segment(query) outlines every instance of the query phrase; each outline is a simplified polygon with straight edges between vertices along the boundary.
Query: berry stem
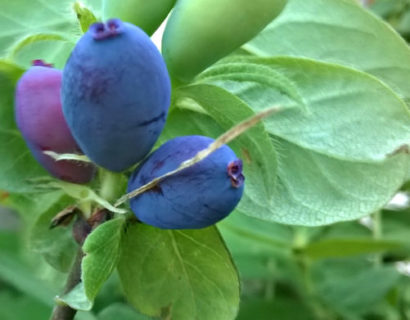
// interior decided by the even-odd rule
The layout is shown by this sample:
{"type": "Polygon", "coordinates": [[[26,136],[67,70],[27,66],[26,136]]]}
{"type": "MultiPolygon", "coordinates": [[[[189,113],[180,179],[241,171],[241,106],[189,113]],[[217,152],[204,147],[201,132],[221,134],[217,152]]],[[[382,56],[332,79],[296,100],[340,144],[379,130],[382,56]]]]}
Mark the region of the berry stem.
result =
{"type": "MultiPolygon", "coordinates": [[[[375,212],[372,216],[373,221],[372,229],[373,237],[376,241],[381,239],[382,237],[382,214],[380,210],[375,212]]],[[[378,253],[376,253],[374,259],[374,264],[376,268],[381,266],[383,261],[382,260],[382,254],[378,253]]]]}
{"type": "Polygon", "coordinates": [[[122,178],[121,174],[112,172],[101,168],[99,169],[100,179],[101,185],[99,195],[105,200],[110,202],[117,198],[122,192],[122,186],[121,182],[122,178]]]}
{"type": "MultiPolygon", "coordinates": [[[[95,211],[89,220],[85,220],[83,216],[79,216],[76,222],[73,226],[73,234],[74,238],[79,245],[76,257],[70,271],[63,291],[61,297],[67,294],[72,290],[81,282],[82,272],[82,262],[85,255],[82,249],[82,247],[87,237],[92,231],[111,217],[110,212],[104,209],[95,211]]],[[[68,305],[60,302],[53,310],[50,320],[73,320],[78,310],[72,308],[68,305]]]]}

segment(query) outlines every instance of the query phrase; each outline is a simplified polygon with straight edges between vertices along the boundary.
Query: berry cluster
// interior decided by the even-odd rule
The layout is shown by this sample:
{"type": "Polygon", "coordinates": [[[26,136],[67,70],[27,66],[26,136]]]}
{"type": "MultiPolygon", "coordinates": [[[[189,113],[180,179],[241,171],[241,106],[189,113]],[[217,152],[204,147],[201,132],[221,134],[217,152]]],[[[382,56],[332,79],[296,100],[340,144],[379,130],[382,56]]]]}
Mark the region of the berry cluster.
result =
{"type": "MultiPolygon", "coordinates": [[[[167,142],[147,157],[164,127],[170,103],[171,87],[166,65],[160,53],[150,39],[140,28],[117,19],[110,19],[105,23],[94,23],[77,43],[62,72],[39,60],[22,76],[17,85],[15,101],[16,109],[16,122],[30,150],[39,163],[52,175],[60,179],[75,183],[86,183],[92,180],[96,165],[115,172],[122,172],[146,158],[129,179],[128,190],[132,191],[159,176],[176,168],[183,162],[213,142],[211,138],[200,136],[178,137],[167,142]],[[53,151],[59,153],[84,153],[94,164],[70,160],[56,161],[43,151],[53,151]]],[[[235,208],[243,193],[242,163],[228,146],[224,145],[208,157],[194,165],[162,181],[154,188],[131,200],[131,207],[138,219],[145,223],[162,228],[201,228],[211,225],[225,217],[235,208]]]]}

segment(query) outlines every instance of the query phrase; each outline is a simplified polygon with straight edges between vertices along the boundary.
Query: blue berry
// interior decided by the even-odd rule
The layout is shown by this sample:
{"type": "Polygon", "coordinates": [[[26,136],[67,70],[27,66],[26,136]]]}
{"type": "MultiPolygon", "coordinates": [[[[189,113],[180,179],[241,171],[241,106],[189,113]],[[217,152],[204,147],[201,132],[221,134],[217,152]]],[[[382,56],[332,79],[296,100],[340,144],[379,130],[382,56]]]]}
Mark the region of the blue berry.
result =
{"type": "MultiPolygon", "coordinates": [[[[136,197],[132,198],[130,202],[131,208],[139,220],[150,225],[166,229],[186,229],[203,228],[211,225],[226,217],[236,207],[242,196],[244,185],[244,177],[242,173],[242,162],[228,146],[224,145],[209,156],[191,167],[165,179],[152,189],[136,197]]],[[[155,178],[175,169],[183,162],[194,156],[197,152],[209,146],[215,140],[202,136],[182,136],[168,141],[155,151],[133,174],[130,178],[128,186],[128,192],[132,191],[149,182],[155,178]]]]}
{"type": "Polygon", "coordinates": [[[74,137],[85,154],[97,164],[112,171],[123,171],[144,158],[158,138],[165,123],[170,102],[170,81],[163,58],[149,37],[139,28],[131,24],[122,22],[118,19],[112,19],[104,23],[94,23],[77,43],[63,71],[62,97],[64,114],[74,137]]]}

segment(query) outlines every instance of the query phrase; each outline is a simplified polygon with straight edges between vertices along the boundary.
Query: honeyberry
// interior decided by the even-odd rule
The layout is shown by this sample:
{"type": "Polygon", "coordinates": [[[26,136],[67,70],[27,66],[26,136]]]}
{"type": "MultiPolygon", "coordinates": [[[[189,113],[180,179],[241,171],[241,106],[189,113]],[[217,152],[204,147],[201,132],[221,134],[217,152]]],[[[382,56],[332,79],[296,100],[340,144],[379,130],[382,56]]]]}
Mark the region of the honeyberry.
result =
{"type": "Polygon", "coordinates": [[[62,71],[52,68],[51,65],[39,60],[35,60],[32,67],[25,72],[19,80],[17,84],[15,96],[15,116],[17,125],[31,152],[37,161],[53,176],[66,181],[77,183],[85,183],[90,181],[93,177],[95,169],[94,165],[83,162],[67,160],[57,161],[44,153],[44,151],[53,151],[57,153],[76,153],[80,155],[81,151],[70,132],[63,115],[62,111],[60,91],[61,87],[62,71]]]}
{"type": "MultiPolygon", "coordinates": [[[[131,199],[130,204],[132,210],[138,219],[147,224],[164,229],[188,229],[203,228],[211,225],[226,217],[236,206],[240,200],[244,189],[244,177],[242,173],[242,162],[226,144],[213,153],[193,166],[163,180],[150,190],[131,199]]],[[[183,162],[194,156],[197,152],[209,146],[215,140],[204,136],[183,136],[170,140],[157,149],[133,174],[130,178],[128,186],[129,192],[176,168],[183,162]]]]}
{"type": "Polygon", "coordinates": [[[87,156],[100,166],[113,171],[123,171],[141,160],[150,150],[158,138],[165,123],[170,102],[170,81],[163,58],[151,40],[140,28],[117,19],[112,19],[104,23],[99,22],[91,25],[89,29],[80,39],[73,50],[63,72],[62,95],[64,115],[76,141],[87,156]]]}

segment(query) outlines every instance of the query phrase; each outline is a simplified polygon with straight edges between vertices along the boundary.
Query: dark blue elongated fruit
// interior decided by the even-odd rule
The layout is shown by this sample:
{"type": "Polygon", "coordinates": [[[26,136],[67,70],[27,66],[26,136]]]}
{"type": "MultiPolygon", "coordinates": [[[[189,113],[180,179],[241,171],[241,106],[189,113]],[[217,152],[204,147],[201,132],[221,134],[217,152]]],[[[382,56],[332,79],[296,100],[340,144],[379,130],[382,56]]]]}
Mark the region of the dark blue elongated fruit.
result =
{"type": "Polygon", "coordinates": [[[98,165],[113,171],[122,171],[140,161],[150,150],[158,138],[164,126],[170,102],[170,81],[163,58],[148,36],[139,28],[131,24],[123,22],[118,19],[112,19],[104,23],[94,23],[77,43],[63,71],[62,96],[64,114],[74,137],[85,154],[98,165]]]}
{"type": "MultiPolygon", "coordinates": [[[[242,173],[242,162],[228,146],[224,145],[206,158],[194,165],[174,175],[164,179],[154,188],[136,197],[132,198],[130,202],[131,208],[139,220],[150,225],[166,229],[188,229],[203,228],[211,225],[226,217],[236,206],[241,198],[244,186],[244,177],[242,173]]],[[[209,146],[215,140],[202,136],[182,136],[168,141],[155,151],[131,176],[128,185],[128,192],[132,191],[149,182],[153,179],[175,169],[183,162],[194,156],[197,152],[209,146]]]]}
{"type": "Polygon", "coordinates": [[[16,123],[33,155],[40,164],[52,175],[63,180],[75,183],[85,183],[90,181],[94,177],[95,166],[84,162],[63,160],[64,161],[56,161],[49,156],[44,154],[43,151],[53,151],[59,153],[81,153],[80,149],[72,136],[63,116],[60,96],[62,72],[39,60],[35,60],[31,68],[23,74],[17,84],[15,99],[15,109],[16,123]]]}

